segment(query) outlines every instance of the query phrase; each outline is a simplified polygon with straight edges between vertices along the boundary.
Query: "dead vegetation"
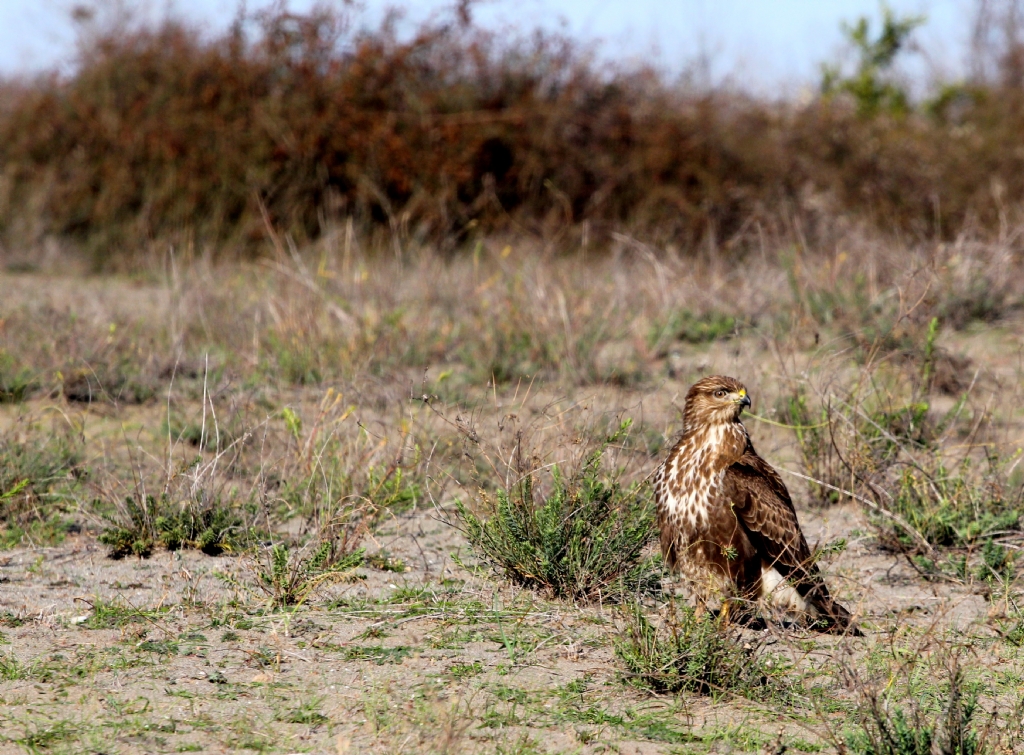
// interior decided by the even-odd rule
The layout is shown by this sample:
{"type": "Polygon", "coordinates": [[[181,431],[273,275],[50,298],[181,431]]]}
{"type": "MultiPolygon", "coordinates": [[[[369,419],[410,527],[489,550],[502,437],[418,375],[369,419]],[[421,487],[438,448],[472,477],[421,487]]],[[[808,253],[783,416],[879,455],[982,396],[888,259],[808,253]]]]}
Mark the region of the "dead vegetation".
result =
{"type": "MultiPolygon", "coordinates": [[[[857,222],[884,233],[897,229],[917,240],[955,240],[965,231],[992,240],[1006,237],[1024,192],[1018,142],[1024,104],[1018,63],[1022,42],[1012,2],[977,13],[976,26],[1001,42],[977,46],[971,80],[937,83],[924,98],[913,99],[895,71],[901,57],[912,54],[915,21],[887,14],[881,28],[850,26],[853,66],[829,62],[819,94],[808,103],[773,102],[739,93],[668,82],[655,71],[598,65],[592,52],[558,35],[490,32],[472,25],[472,13],[434,19],[406,37],[392,15],[374,29],[347,7],[298,14],[279,8],[240,17],[227,33],[212,37],[173,19],[154,29],[123,24],[88,37],[73,73],[5,84],[0,127],[0,236],[18,265],[37,265],[26,252],[71,245],[99,268],[136,267],[170,244],[188,257],[253,255],[266,247],[359,233],[397,257],[424,243],[461,255],[495,232],[529,236],[555,248],[605,249],[623,231],[660,247],[745,253],[761,249],[765,240],[795,233],[816,247],[830,246],[857,222]]],[[[975,317],[998,305],[999,291],[972,280],[975,317]]]]}

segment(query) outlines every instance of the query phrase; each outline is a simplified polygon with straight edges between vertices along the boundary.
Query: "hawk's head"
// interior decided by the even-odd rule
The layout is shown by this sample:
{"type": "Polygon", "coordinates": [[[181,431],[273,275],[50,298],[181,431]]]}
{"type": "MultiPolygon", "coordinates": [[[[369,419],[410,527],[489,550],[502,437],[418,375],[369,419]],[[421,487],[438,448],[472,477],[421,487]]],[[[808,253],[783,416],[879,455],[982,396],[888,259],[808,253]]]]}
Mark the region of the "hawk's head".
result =
{"type": "Polygon", "coordinates": [[[687,430],[714,424],[734,422],[738,419],[744,408],[751,406],[751,401],[744,386],[734,378],[723,376],[709,376],[695,383],[687,392],[684,414],[684,422],[687,430]]]}

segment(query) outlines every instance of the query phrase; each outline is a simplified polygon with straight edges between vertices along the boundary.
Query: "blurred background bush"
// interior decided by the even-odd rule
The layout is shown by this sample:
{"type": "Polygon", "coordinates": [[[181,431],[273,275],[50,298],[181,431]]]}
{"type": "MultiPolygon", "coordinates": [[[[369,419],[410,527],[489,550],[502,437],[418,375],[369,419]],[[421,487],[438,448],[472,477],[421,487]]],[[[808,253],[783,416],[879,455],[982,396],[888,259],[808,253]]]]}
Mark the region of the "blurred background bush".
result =
{"type": "Polygon", "coordinates": [[[588,47],[556,33],[498,33],[475,25],[466,3],[401,35],[392,14],[376,27],[356,27],[346,5],[293,14],[281,6],[239,18],[228,31],[212,36],[172,18],[155,25],[117,26],[91,34],[70,70],[0,83],[0,242],[8,252],[58,245],[97,269],[129,267],[170,243],[187,253],[234,257],[255,255],[286,238],[302,244],[341,227],[384,239],[386,250],[411,240],[453,254],[486,234],[508,233],[601,248],[616,231],[677,250],[743,250],[764,244],[765,233],[823,246],[853,224],[918,239],[1004,236],[1018,222],[1024,189],[1024,44],[1017,2],[979,2],[975,5],[974,35],[999,42],[975,45],[970,75],[914,96],[893,69],[923,19],[883,10],[880,24],[861,19],[843,27],[855,65],[824,64],[814,96],[780,99],[670,79],[653,68],[601,64],[588,47]]]}

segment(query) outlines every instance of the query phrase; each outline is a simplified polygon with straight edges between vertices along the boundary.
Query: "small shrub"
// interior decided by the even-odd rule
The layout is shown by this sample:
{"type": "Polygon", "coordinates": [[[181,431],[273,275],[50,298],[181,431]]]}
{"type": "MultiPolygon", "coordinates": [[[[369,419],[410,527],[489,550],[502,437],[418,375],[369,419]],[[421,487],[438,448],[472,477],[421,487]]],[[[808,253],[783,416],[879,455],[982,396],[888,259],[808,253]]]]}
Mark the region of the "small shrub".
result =
{"type": "Polygon", "coordinates": [[[54,434],[45,439],[0,437],[0,496],[6,503],[4,511],[9,513],[14,505],[35,506],[48,502],[61,500],[67,496],[66,485],[83,473],[79,463],[79,450],[77,442],[65,436],[54,434]]]}
{"type": "Polygon", "coordinates": [[[296,707],[287,711],[281,711],[276,715],[277,720],[288,723],[303,724],[311,726],[315,726],[326,723],[330,720],[321,712],[322,698],[313,698],[313,699],[302,702],[296,707]]]}
{"type": "Polygon", "coordinates": [[[508,489],[499,489],[495,499],[483,493],[480,500],[487,517],[483,520],[458,501],[457,515],[473,548],[515,583],[544,590],[555,597],[577,600],[619,600],[631,593],[656,590],[662,575],[656,559],[642,556],[644,548],[654,536],[653,504],[649,488],[638,483],[623,489],[617,479],[602,478],[601,461],[603,450],[629,428],[628,420],[605,444],[588,455],[577,474],[565,478],[557,466],[552,468],[552,490],[541,503],[535,500],[535,470],[523,471],[519,480],[508,489]]]}
{"type": "Polygon", "coordinates": [[[257,571],[257,585],[267,596],[274,608],[304,603],[312,593],[323,586],[350,578],[355,570],[363,561],[364,549],[349,551],[344,541],[321,538],[296,551],[291,551],[286,544],[276,544],[264,550],[261,567],[257,571]]]}
{"type": "Polygon", "coordinates": [[[298,516],[306,518],[312,530],[319,530],[324,522],[335,528],[344,522],[350,539],[378,526],[385,520],[414,508],[423,497],[423,460],[420,440],[411,438],[409,425],[403,420],[399,430],[382,442],[380,438],[362,431],[350,434],[338,430],[352,415],[356,407],[342,402],[342,396],[330,388],[324,394],[320,407],[310,421],[306,421],[293,409],[285,406],[280,412],[287,433],[294,442],[295,450],[267,479],[268,485],[265,493],[283,518],[298,516]]]}
{"type": "Polygon", "coordinates": [[[165,437],[169,437],[172,443],[182,443],[197,449],[220,451],[237,442],[246,442],[252,434],[243,426],[238,414],[230,416],[227,421],[215,422],[209,418],[205,426],[201,419],[193,418],[187,419],[177,413],[172,413],[163,423],[162,432],[165,437]]]}
{"type": "Polygon", "coordinates": [[[757,645],[743,642],[735,630],[729,630],[722,620],[709,613],[698,616],[688,605],[677,609],[674,604],[668,617],[667,631],[655,629],[645,616],[640,604],[632,603],[622,608],[626,624],[624,636],[615,642],[615,652],[627,668],[627,681],[632,685],[658,693],[674,693],[684,691],[717,698],[723,695],[736,694],[748,697],[766,697],[783,691],[785,685],[781,675],[784,668],[775,661],[759,654],[757,645]]]}
{"type": "Polygon", "coordinates": [[[974,323],[989,323],[994,322],[1019,309],[1024,302],[1008,292],[1006,282],[998,279],[994,280],[986,276],[973,277],[963,286],[952,286],[937,306],[938,317],[945,323],[957,330],[962,330],[974,323]]]}
{"type": "Polygon", "coordinates": [[[999,628],[1002,636],[1005,641],[1016,647],[1024,647],[1024,613],[1018,608],[1013,611],[1010,617],[1012,623],[1007,623],[999,628]]]}
{"type": "Polygon", "coordinates": [[[553,339],[541,335],[544,331],[514,305],[492,322],[488,322],[479,333],[479,340],[461,345],[460,357],[469,367],[475,379],[483,381],[493,381],[496,386],[543,375],[551,376],[558,375],[563,356],[553,347],[553,339]]]}
{"type": "Polygon", "coordinates": [[[395,463],[387,469],[371,467],[368,472],[364,497],[373,508],[378,519],[386,512],[396,516],[414,508],[422,496],[422,492],[418,483],[413,476],[395,463]]]}
{"type": "Polygon", "coordinates": [[[854,100],[859,116],[868,117],[883,113],[891,115],[906,115],[910,109],[908,92],[892,74],[893,65],[901,50],[907,47],[912,32],[925,21],[925,17],[897,17],[889,7],[883,4],[883,16],[882,27],[876,39],[870,38],[870,21],[862,16],[855,25],[842,24],[844,35],[857,51],[859,58],[855,73],[845,76],[839,66],[824,65],[821,88],[825,95],[846,94],[854,100]]]}
{"type": "Polygon", "coordinates": [[[84,367],[72,368],[61,374],[61,392],[69,402],[84,403],[144,404],[156,395],[156,387],[152,380],[141,373],[137,365],[132,361],[133,355],[126,355],[107,363],[98,362],[84,367]]]}
{"type": "Polygon", "coordinates": [[[840,502],[842,494],[834,488],[849,489],[851,475],[844,465],[832,439],[833,428],[830,422],[828,410],[823,407],[815,411],[809,407],[806,394],[801,391],[786,398],[778,411],[779,418],[795,432],[804,475],[813,479],[807,482],[812,504],[823,506],[840,502]]]}
{"type": "Polygon", "coordinates": [[[858,385],[846,395],[836,392],[815,402],[802,386],[777,403],[777,416],[795,433],[804,475],[810,478],[808,487],[812,503],[829,506],[844,499],[843,490],[858,496],[874,496],[871,484],[887,482],[891,472],[918,454],[935,452],[941,436],[959,416],[967,399],[965,395],[943,416],[937,419],[930,414],[931,405],[922,397],[931,380],[934,351],[935,323],[934,319],[928,332],[919,373],[915,373],[908,389],[894,392],[873,391],[865,396],[858,385]]]}

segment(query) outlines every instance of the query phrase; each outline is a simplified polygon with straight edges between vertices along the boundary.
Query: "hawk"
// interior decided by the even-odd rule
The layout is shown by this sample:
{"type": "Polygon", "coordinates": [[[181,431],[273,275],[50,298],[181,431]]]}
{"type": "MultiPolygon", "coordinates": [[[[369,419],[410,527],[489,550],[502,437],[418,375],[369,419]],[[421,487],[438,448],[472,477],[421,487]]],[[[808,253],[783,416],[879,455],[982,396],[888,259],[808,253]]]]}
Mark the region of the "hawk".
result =
{"type": "Polygon", "coordinates": [[[694,384],[686,395],[683,433],[653,477],[662,553],[670,568],[681,573],[690,584],[699,603],[706,607],[710,598],[719,596],[727,616],[730,603],[762,600],[807,619],[812,627],[838,633],[855,632],[849,612],[833,599],[815,563],[798,521],[790,495],[778,473],[756,453],[739,415],[752,404],[743,384],[727,376],[710,376],[694,384]]]}

